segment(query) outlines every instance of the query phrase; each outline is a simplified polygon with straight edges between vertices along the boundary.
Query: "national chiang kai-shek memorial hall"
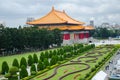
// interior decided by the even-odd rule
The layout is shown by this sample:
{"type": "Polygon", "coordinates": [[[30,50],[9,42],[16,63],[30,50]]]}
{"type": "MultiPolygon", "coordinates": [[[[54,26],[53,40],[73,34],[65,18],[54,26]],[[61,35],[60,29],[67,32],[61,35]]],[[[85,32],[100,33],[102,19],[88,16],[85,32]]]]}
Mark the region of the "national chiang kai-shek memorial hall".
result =
{"type": "Polygon", "coordinates": [[[28,22],[26,23],[30,25],[39,26],[40,30],[42,28],[46,28],[51,30],[57,28],[61,30],[63,32],[60,34],[63,34],[63,44],[67,44],[80,43],[84,43],[88,42],[90,38],[89,31],[95,29],[91,26],[84,26],[85,23],[80,21],[78,21],[70,17],[66,14],[64,10],[62,11],[55,10],[54,7],[53,7],[51,11],[46,15],[41,18],[28,22]]]}

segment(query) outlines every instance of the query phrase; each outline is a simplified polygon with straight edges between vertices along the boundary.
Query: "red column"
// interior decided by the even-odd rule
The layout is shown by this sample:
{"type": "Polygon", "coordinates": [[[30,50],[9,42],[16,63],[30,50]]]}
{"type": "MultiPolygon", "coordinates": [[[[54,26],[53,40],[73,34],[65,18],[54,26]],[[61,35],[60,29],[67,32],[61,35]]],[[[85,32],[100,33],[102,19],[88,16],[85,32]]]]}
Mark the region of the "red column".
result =
{"type": "Polygon", "coordinates": [[[89,38],[89,33],[86,33],[85,36],[85,38],[89,38]]]}
{"type": "Polygon", "coordinates": [[[87,38],[89,38],[89,33],[87,33],[87,38]]]}
{"type": "Polygon", "coordinates": [[[70,34],[63,34],[63,40],[69,40],[70,38],[70,34]]]}
{"type": "Polygon", "coordinates": [[[84,33],[79,33],[79,39],[83,39],[84,37],[84,33]]]}

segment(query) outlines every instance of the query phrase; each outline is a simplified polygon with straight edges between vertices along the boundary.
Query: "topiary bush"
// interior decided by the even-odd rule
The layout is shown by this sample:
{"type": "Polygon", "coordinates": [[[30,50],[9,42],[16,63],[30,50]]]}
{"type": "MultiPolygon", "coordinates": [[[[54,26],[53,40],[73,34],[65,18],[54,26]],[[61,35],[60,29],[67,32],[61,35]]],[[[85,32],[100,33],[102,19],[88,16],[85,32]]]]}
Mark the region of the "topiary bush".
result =
{"type": "Polygon", "coordinates": [[[18,67],[14,66],[9,69],[9,73],[12,75],[16,74],[19,70],[18,67]]]}
{"type": "Polygon", "coordinates": [[[31,66],[33,63],[33,59],[31,55],[29,55],[28,58],[28,66],[31,66]]]}
{"type": "Polygon", "coordinates": [[[27,63],[25,58],[23,57],[22,56],[20,63],[20,68],[23,64],[26,68],[27,67],[27,63]]]}
{"type": "Polygon", "coordinates": [[[32,71],[30,72],[35,71],[36,73],[36,68],[34,64],[33,63],[30,70],[32,71]]]}
{"type": "Polygon", "coordinates": [[[17,59],[14,59],[12,65],[13,66],[17,66],[15,67],[19,68],[19,64],[17,59]]]}
{"type": "Polygon", "coordinates": [[[44,67],[47,68],[45,67],[49,66],[49,62],[47,58],[45,58],[43,62],[44,62],[44,67]]]}
{"type": "Polygon", "coordinates": [[[38,58],[36,54],[34,54],[33,57],[33,61],[34,63],[38,63],[38,58]]]}
{"type": "Polygon", "coordinates": [[[20,75],[20,79],[21,79],[28,76],[28,73],[26,69],[25,65],[23,65],[21,66],[20,75]]]}
{"type": "Polygon", "coordinates": [[[17,80],[18,78],[17,72],[19,71],[18,68],[19,67],[14,66],[9,69],[9,73],[8,73],[4,76],[9,79],[7,80],[17,80]]]}
{"type": "Polygon", "coordinates": [[[37,70],[39,71],[44,69],[44,65],[40,59],[37,66],[37,70]]]}
{"type": "Polygon", "coordinates": [[[5,60],[2,64],[2,69],[1,73],[3,74],[8,73],[9,69],[9,67],[6,61],[5,60]]]}

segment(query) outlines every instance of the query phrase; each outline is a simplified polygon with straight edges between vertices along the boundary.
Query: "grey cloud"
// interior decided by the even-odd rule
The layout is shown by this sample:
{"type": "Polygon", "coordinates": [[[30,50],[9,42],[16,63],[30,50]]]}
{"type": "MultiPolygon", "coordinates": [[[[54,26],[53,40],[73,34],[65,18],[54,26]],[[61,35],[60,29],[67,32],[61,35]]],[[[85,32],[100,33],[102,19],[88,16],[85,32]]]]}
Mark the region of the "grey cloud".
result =
{"type": "Polygon", "coordinates": [[[8,26],[17,26],[21,24],[21,25],[25,24],[27,17],[31,17],[38,18],[43,16],[48,13],[51,9],[52,5],[53,6],[58,10],[65,10],[67,14],[71,16],[71,17],[88,23],[90,18],[93,17],[95,18],[95,23],[98,24],[103,23],[101,22],[107,21],[112,23],[115,22],[120,24],[119,20],[120,18],[120,0],[88,0],[2,0],[0,3],[0,20],[1,20],[5,21],[8,26]]]}

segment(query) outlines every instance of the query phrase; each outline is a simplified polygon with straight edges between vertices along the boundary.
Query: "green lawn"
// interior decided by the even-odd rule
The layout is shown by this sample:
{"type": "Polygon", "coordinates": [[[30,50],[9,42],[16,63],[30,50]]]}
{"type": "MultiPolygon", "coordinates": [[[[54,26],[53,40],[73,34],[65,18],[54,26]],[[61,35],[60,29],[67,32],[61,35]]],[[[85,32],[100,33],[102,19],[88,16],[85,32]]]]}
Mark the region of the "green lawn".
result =
{"type": "MultiPolygon", "coordinates": [[[[28,55],[33,55],[34,53],[37,54],[38,58],[39,58],[40,55],[40,52],[42,52],[42,51],[39,51],[39,52],[29,52],[29,53],[25,53],[25,54],[11,55],[11,56],[0,57],[0,71],[1,71],[1,66],[2,66],[2,63],[3,61],[7,61],[8,64],[10,68],[12,65],[13,60],[16,58],[16,59],[18,59],[19,62],[20,62],[20,60],[22,57],[25,57],[27,61],[27,57],[28,57],[28,55]]],[[[49,50],[54,50],[54,49],[49,49],[49,50]]],[[[46,50],[45,51],[46,51],[46,50]]],[[[44,52],[44,51],[43,52],[44,52]]]]}
{"type": "MultiPolygon", "coordinates": [[[[111,48],[103,47],[101,48],[96,48],[89,51],[84,54],[83,55],[73,59],[73,61],[78,61],[76,60],[80,57],[86,57],[86,58],[82,58],[80,59],[82,63],[88,64],[90,67],[90,68],[81,72],[76,72],[78,73],[71,74],[63,78],[62,80],[79,80],[79,79],[84,77],[89,71],[90,73],[91,68],[92,68],[106,56],[108,55],[108,51],[109,53],[112,49],[111,48]],[[92,59],[93,58],[87,58],[86,56],[87,53],[93,53],[89,55],[92,56],[97,56],[98,59],[94,61],[97,61],[93,63],[94,62],[87,62],[89,63],[85,62],[92,59]],[[98,53],[101,53],[102,55],[103,56],[98,56],[98,53]]],[[[59,80],[60,77],[65,75],[74,71],[81,70],[85,68],[86,68],[86,66],[81,64],[82,65],[78,64],[71,64],[73,65],[69,65],[63,66],[57,69],[57,74],[48,80],[59,80]]],[[[52,69],[40,75],[39,75],[32,79],[33,80],[42,80],[48,77],[54,73],[55,68],[53,69],[52,69]]],[[[72,63],[69,61],[64,64],[67,64],[72,63]]],[[[62,65],[64,65],[63,63],[62,65]]]]}

